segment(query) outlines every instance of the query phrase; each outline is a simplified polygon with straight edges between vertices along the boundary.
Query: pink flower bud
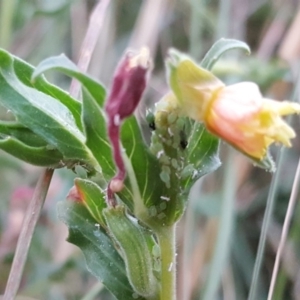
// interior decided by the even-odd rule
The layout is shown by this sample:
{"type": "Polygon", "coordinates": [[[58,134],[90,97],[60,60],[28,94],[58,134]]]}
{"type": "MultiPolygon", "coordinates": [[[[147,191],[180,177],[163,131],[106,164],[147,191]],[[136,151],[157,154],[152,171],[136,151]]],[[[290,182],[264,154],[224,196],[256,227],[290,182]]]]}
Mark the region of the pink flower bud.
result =
{"type": "Polygon", "coordinates": [[[116,69],[110,93],[105,106],[105,110],[108,117],[108,134],[112,144],[114,160],[118,169],[118,172],[109,184],[107,193],[108,203],[115,206],[114,193],[121,191],[123,187],[123,183],[126,173],[125,167],[122,156],[120,142],[120,129],[121,121],[133,114],[140,101],[146,87],[148,74],[151,66],[151,62],[148,48],[144,48],[137,54],[127,52],[116,69]]]}
{"type": "Polygon", "coordinates": [[[115,72],[111,89],[105,108],[107,114],[113,121],[116,126],[117,124],[125,118],[133,114],[133,113],[141,99],[143,93],[146,87],[147,81],[147,76],[151,65],[148,48],[142,48],[139,54],[135,54],[132,52],[127,52],[121,61],[115,72]]]}

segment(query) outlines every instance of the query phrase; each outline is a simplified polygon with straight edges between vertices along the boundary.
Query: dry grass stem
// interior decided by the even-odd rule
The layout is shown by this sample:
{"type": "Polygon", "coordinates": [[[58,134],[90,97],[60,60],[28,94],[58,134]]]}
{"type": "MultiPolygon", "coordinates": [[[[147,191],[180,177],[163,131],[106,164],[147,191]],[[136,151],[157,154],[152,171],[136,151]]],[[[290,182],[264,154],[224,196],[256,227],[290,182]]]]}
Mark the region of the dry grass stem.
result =
{"type": "Polygon", "coordinates": [[[43,173],[40,177],[35,189],[33,197],[28,207],[24,218],[23,223],[22,229],[19,237],[14,258],[9,276],[5,290],[3,300],[14,300],[17,294],[20,284],[28,252],[31,242],[35,227],[39,218],[48,190],[52,177],[54,170],[52,169],[45,169],[43,173]]]}
{"type": "MultiPolygon", "coordinates": [[[[80,56],[77,64],[79,68],[83,72],[87,70],[89,64],[94,50],[97,42],[98,37],[102,28],[103,21],[105,16],[106,10],[110,1],[111,0],[101,0],[97,5],[91,15],[89,24],[80,52],[80,56]]],[[[72,80],[70,91],[70,95],[77,97],[80,91],[80,84],[77,80],[72,80]]]]}
{"type": "Polygon", "coordinates": [[[278,272],[280,264],[280,260],[287,240],[288,231],[290,226],[293,214],[294,208],[296,203],[298,191],[299,191],[300,177],[300,158],[299,160],[294,181],[289,201],[289,203],[286,215],[283,226],[283,228],[279,244],[275,262],[273,270],[271,282],[268,295],[268,300],[272,300],[276,282],[278,272]]]}

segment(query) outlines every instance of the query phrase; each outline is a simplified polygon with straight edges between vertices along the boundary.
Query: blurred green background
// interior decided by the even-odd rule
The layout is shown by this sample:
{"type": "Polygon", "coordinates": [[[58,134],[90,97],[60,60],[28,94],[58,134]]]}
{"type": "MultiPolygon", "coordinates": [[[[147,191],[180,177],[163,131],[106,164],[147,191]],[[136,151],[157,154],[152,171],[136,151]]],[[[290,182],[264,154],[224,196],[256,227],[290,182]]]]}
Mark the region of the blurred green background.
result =
{"type": "MultiPolygon", "coordinates": [[[[190,54],[199,62],[214,42],[221,37],[239,39],[248,43],[252,50],[251,58],[237,51],[224,56],[214,67],[213,72],[228,84],[243,81],[255,81],[267,97],[280,100],[291,99],[297,82],[300,54],[300,8],[298,0],[211,0],[111,0],[105,15],[104,22],[88,72],[108,86],[116,63],[127,47],[136,48],[146,45],[150,47],[155,66],[144,101],[139,108],[138,114],[145,131],[146,140],[149,135],[145,119],[146,108],[154,105],[168,89],[165,77],[164,60],[169,48],[173,47],[190,54]]],[[[234,233],[231,240],[231,251],[224,269],[217,299],[232,300],[247,299],[272,174],[255,167],[245,158],[222,143],[221,155],[224,166],[197,184],[191,193],[189,206],[178,230],[178,300],[201,299],[201,292],[205,286],[217,234],[219,218],[225,208],[221,206],[225,188],[229,189],[234,198],[234,233]]],[[[54,176],[41,218],[35,232],[24,274],[20,293],[38,299],[113,299],[86,270],[82,254],[76,247],[64,241],[67,235],[67,228],[56,218],[56,202],[64,199],[72,185],[74,174],[67,170],[57,170],[54,176]]],[[[78,61],[81,46],[93,8],[98,1],[90,0],[0,0],[0,46],[34,65],[38,64],[44,58],[64,53],[74,61],[78,61]]],[[[39,168],[28,165],[0,151],[0,294],[3,294],[24,214],[41,171],[39,168]]],[[[266,298],[285,213],[300,151],[300,141],[297,137],[293,142],[293,148],[284,152],[276,193],[275,212],[267,235],[266,248],[257,299],[262,300],[266,298]]],[[[276,286],[274,299],[300,299],[300,205],[297,203],[276,286]]],[[[69,78],[49,72],[46,78],[67,90],[70,84],[69,78]]],[[[0,119],[9,119],[9,113],[0,107],[0,119]]],[[[300,131],[299,119],[295,117],[292,121],[296,132],[300,131]]],[[[275,148],[270,150],[275,158],[281,150],[275,148]]]]}

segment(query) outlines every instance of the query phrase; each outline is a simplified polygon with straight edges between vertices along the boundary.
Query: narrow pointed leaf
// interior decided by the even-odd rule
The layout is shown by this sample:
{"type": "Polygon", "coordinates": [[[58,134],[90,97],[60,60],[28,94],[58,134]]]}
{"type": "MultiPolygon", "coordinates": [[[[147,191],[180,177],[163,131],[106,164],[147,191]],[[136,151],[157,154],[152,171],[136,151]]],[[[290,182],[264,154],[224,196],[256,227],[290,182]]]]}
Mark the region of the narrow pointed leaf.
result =
{"type": "Polygon", "coordinates": [[[41,62],[36,68],[32,76],[32,80],[34,80],[43,73],[49,70],[57,70],[71,77],[75,78],[88,90],[91,95],[97,102],[102,107],[104,103],[105,90],[102,85],[95,80],[90,77],[79,70],[77,66],[63,54],[60,55],[48,58],[41,62]]]}
{"type": "Polygon", "coordinates": [[[37,166],[50,167],[54,168],[63,167],[63,158],[62,154],[58,151],[53,149],[49,149],[47,146],[37,147],[33,147],[29,146],[14,138],[10,137],[6,137],[2,139],[0,133],[0,148],[10,154],[26,162],[37,166]]]}
{"type": "Polygon", "coordinates": [[[75,120],[77,127],[82,130],[81,117],[81,103],[77,100],[71,97],[68,92],[66,92],[58,87],[50,83],[46,80],[44,76],[38,76],[33,83],[31,80],[32,75],[34,71],[34,67],[17,57],[10,55],[13,59],[13,65],[15,73],[19,80],[24,84],[28,86],[36,89],[58,100],[67,107],[73,116],[75,120]]]}
{"type": "Polygon", "coordinates": [[[83,90],[83,107],[82,116],[86,138],[86,144],[92,152],[101,167],[103,175],[106,180],[110,180],[115,172],[115,168],[114,163],[112,158],[111,147],[107,134],[106,121],[105,117],[104,112],[91,95],[84,87],[83,90]]]}
{"type": "Polygon", "coordinates": [[[138,184],[140,191],[141,196],[146,206],[149,207],[152,205],[158,205],[161,201],[160,197],[164,191],[165,187],[163,183],[159,177],[160,170],[160,166],[155,156],[152,154],[150,152],[144,141],[140,128],[134,116],[132,116],[124,122],[121,131],[121,139],[122,143],[131,162],[138,184]]]}
{"type": "Polygon", "coordinates": [[[211,70],[214,65],[221,56],[226,52],[230,50],[236,49],[240,49],[245,51],[248,54],[252,53],[249,47],[246,43],[245,43],[241,41],[232,39],[226,39],[222,38],[215,43],[206,54],[202,61],[200,65],[204,68],[208,70],[211,70]]]}
{"type": "Polygon", "coordinates": [[[29,146],[35,147],[39,147],[46,146],[49,144],[43,139],[37,135],[29,129],[25,127],[21,124],[17,122],[4,121],[0,121],[0,136],[4,138],[7,137],[13,137],[24,143],[29,146]]]}

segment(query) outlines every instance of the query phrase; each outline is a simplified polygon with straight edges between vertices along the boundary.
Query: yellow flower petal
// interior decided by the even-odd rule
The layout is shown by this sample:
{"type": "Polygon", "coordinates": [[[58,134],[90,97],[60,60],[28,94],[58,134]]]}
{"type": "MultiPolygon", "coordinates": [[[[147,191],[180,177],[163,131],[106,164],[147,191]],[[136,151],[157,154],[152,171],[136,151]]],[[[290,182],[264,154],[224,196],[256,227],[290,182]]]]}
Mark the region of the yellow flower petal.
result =
{"type": "Polygon", "coordinates": [[[204,114],[210,102],[212,95],[220,88],[225,86],[221,81],[210,72],[197,66],[194,62],[187,57],[183,55],[175,65],[170,65],[169,82],[172,89],[185,114],[194,119],[202,120],[204,114]]]}
{"type": "Polygon", "coordinates": [[[270,99],[264,98],[264,106],[266,110],[270,110],[275,111],[281,116],[287,115],[295,113],[300,113],[300,105],[297,103],[295,103],[287,101],[275,101],[270,99]]]}

